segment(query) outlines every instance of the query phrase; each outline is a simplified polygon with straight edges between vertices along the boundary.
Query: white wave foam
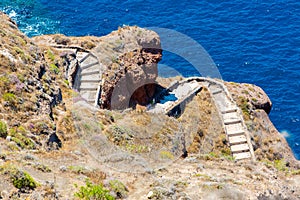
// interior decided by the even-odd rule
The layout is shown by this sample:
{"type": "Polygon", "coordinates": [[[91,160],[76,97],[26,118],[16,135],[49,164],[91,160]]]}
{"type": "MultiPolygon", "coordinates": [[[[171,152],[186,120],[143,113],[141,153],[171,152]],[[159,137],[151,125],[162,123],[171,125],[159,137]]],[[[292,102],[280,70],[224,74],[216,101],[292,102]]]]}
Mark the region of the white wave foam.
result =
{"type": "Polygon", "coordinates": [[[284,136],[286,138],[290,137],[290,133],[286,130],[284,130],[280,132],[282,136],[284,136]]]}

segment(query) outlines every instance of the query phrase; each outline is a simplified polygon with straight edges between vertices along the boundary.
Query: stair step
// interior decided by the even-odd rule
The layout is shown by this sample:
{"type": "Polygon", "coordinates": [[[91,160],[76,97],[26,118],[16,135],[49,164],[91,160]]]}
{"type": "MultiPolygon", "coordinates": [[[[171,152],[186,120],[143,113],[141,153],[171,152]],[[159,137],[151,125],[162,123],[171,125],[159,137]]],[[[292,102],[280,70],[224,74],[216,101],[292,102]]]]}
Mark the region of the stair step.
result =
{"type": "Polygon", "coordinates": [[[81,83],[100,83],[101,80],[99,79],[94,80],[90,80],[86,79],[87,80],[81,80],[81,83]]]}
{"type": "Polygon", "coordinates": [[[237,144],[246,143],[247,141],[246,137],[244,135],[241,135],[237,136],[230,136],[228,137],[230,145],[231,144],[237,144]]]}
{"type": "Polygon", "coordinates": [[[230,146],[231,150],[233,153],[238,152],[249,151],[249,147],[248,144],[238,144],[236,145],[232,145],[230,146]]]}
{"type": "Polygon", "coordinates": [[[245,134],[244,130],[239,129],[241,130],[228,131],[226,132],[228,136],[232,136],[245,135],[245,134]]]}
{"type": "Polygon", "coordinates": [[[96,97],[97,91],[95,90],[91,91],[81,91],[80,94],[82,97],[83,98],[87,100],[90,99],[94,99],[96,97]]]}
{"type": "Polygon", "coordinates": [[[251,156],[250,152],[242,152],[240,153],[233,153],[233,157],[235,158],[235,160],[247,159],[252,157],[251,156]]]}
{"type": "Polygon", "coordinates": [[[77,52],[76,56],[77,60],[81,63],[82,62],[87,58],[88,58],[90,54],[86,52],[77,52]]]}
{"type": "Polygon", "coordinates": [[[81,72],[81,76],[86,76],[95,74],[99,74],[100,73],[98,69],[97,71],[83,72],[81,72]]]}
{"type": "Polygon", "coordinates": [[[240,119],[240,117],[237,112],[229,112],[231,113],[226,113],[222,114],[222,116],[225,122],[226,121],[231,120],[235,120],[240,119]]]}
{"type": "Polygon", "coordinates": [[[97,88],[99,86],[99,82],[81,82],[80,87],[81,88],[97,88]]]}
{"type": "Polygon", "coordinates": [[[98,65],[100,63],[97,61],[94,62],[86,65],[81,66],[82,71],[83,70],[95,65],[98,65]]]}
{"type": "Polygon", "coordinates": [[[82,91],[91,91],[92,92],[97,91],[97,87],[80,87],[79,91],[81,92],[82,91]]]}
{"type": "Polygon", "coordinates": [[[56,48],[56,50],[68,53],[76,54],[77,53],[77,49],[67,48],[56,48]]]}
{"type": "Polygon", "coordinates": [[[218,94],[223,92],[223,90],[221,89],[217,89],[219,90],[212,91],[212,93],[213,95],[218,94]]]}
{"type": "Polygon", "coordinates": [[[239,123],[237,124],[231,124],[225,125],[226,131],[227,132],[236,132],[238,130],[244,130],[244,128],[242,124],[243,123],[239,123]]]}
{"type": "Polygon", "coordinates": [[[95,101],[95,99],[87,99],[86,101],[90,103],[94,103],[95,101]]]}
{"type": "Polygon", "coordinates": [[[221,111],[222,114],[231,113],[232,112],[236,112],[237,111],[237,107],[231,107],[233,108],[228,108],[224,110],[221,111]]]}
{"type": "Polygon", "coordinates": [[[100,76],[99,74],[94,74],[92,75],[88,75],[80,77],[80,80],[81,82],[86,81],[93,80],[91,81],[96,81],[100,82],[101,81],[100,76]]]}
{"type": "Polygon", "coordinates": [[[241,119],[226,119],[228,120],[224,120],[224,124],[227,125],[241,123],[241,119]]]}

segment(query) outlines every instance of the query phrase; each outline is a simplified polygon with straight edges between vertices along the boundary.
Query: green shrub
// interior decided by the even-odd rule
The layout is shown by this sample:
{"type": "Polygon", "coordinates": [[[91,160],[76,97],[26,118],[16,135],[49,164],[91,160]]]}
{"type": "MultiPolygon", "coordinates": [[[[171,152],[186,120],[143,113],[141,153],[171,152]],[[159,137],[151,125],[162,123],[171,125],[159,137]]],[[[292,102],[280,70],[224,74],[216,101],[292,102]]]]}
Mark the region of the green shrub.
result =
{"type": "Polygon", "coordinates": [[[250,116],[250,105],[248,104],[248,100],[245,98],[240,96],[237,103],[238,103],[238,104],[241,109],[245,120],[249,120],[250,116]]]}
{"type": "Polygon", "coordinates": [[[38,183],[26,172],[21,171],[19,170],[15,170],[11,175],[12,181],[14,186],[19,189],[35,189],[38,185],[38,183]]]}
{"type": "Polygon", "coordinates": [[[23,149],[34,149],[35,147],[35,143],[29,138],[24,135],[26,130],[22,127],[21,128],[19,127],[17,131],[14,129],[10,129],[9,132],[10,137],[11,135],[11,140],[15,142],[17,145],[23,149]]]}
{"type": "Polygon", "coordinates": [[[160,154],[160,158],[165,159],[174,159],[174,156],[171,152],[167,151],[161,151],[160,154]]]}
{"type": "Polygon", "coordinates": [[[50,63],[50,71],[56,74],[59,74],[60,70],[59,69],[56,65],[52,63],[51,65],[50,63]]]}
{"type": "Polygon", "coordinates": [[[7,134],[7,128],[6,123],[0,120],[0,137],[5,138],[6,138],[7,134]]]}
{"type": "Polygon", "coordinates": [[[114,200],[115,198],[109,194],[109,191],[103,187],[104,186],[100,184],[96,185],[92,184],[91,182],[87,180],[86,182],[86,186],[81,186],[78,192],[77,191],[74,195],[80,199],[89,200],[95,199],[96,200],[114,200]]]}
{"type": "Polygon", "coordinates": [[[55,60],[55,56],[51,50],[49,49],[47,52],[47,57],[52,61],[54,61],[55,60]]]}
{"type": "Polygon", "coordinates": [[[4,94],[3,95],[3,100],[9,102],[10,104],[14,104],[16,101],[16,96],[12,93],[6,93],[4,94]]]}
{"type": "Polygon", "coordinates": [[[40,185],[26,172],[20,170],[15,167],[15,166],[8,163],[9,164],[4,164],[0,166],[0,174],[10,176],[10,179],[13,185],[17,188],[21,190],[35,189],[35,188],[40,185]]]}
{"type": "Polygon", "coordinates": [[[275,160],[274,163],[274,167],[279,171],[287,171],[288,169],[286,166],[286,162],[282,159],[280,160],[275,160]]]}

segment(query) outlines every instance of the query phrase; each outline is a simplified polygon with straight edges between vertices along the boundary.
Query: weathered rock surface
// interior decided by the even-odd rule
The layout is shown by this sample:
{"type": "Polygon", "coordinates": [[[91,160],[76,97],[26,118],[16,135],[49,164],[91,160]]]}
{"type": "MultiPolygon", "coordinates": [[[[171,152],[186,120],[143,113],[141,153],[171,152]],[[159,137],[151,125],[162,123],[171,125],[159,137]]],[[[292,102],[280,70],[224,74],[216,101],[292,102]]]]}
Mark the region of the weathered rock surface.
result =
{"type": "Polygon", "coordinates": [[[243,112],[244,119],[245,121],[251,137],[251,141],[253,146],[255,155],[258,160],[282,161],[285,165],[293,167],[298,168],[300,167],[299,162],[295,158],[286,140],[278,131],[275,127],[270,120],[268,115],[271,110],[272,106],[271,101],[265,92],[259,87],[251,84],[226,82],[225,83],[232,96],[241,108],[243,112]]]}
{"type": "MultiPolygon", "coordinates": [[[[156,79],[158,74],[157,67],[157,63],[161,60],[162,53],[159,36],[155,32],[137,27],[131,27],[125,26],[105,36],[97,38],[95,37],[80,37],[76,38],[72,37],[69,38],[63,35],[41,36],[33,38],[38,44],[43,45],[70,47],[77,47],[88,49],[97,57],[101,67],[101,91],[99,104],[101,108],[112,109],[124,109],[137,104],[145,105],[150,101],[154,94],[156,86],[156,79]],[[90,43],[89,48],[85,45],[90,43]]],[[[65,70],[66,76],[69,82],[70,86],[73,86],[74,80],[74,75],[78,68],[76,63],[76,59],[70,59],[70,55],[65,55],[67,65],[65,70]]]]}
{"type": "Polygon", "coordinates": [[[265,111],[268,115],[270,112],[272,107],[272,103],[267,94],[259,87],[255,85],[251,84],[244,83],[236,84],[238,83],[227,82],[226,85],[228,89],[232,92],[233,96],[233,98],[237,101],[239,101],[238,97],[242,97],[248,102],[251,107],[249,108],[250,110],[261,109],[265,111]]]}
{"type": "Polygon", "coordinates": [[[0,67],[0,110],[1,120],[7,124],[9,135],[15,143],[18,148],[34,149],[38,149],[44,145],[48,145],[46,143],[51,134],[55,131],[55,122],[53,110],[56,106],[62,103],[62,91],[61,86],[57,81],[59,71],[58,62],[49,48],[46,52],[35,44],[29,38],[19,31],[15,22],[10,19],[4,14],[0,12],[0,60],[1,58],[0,67]]]}

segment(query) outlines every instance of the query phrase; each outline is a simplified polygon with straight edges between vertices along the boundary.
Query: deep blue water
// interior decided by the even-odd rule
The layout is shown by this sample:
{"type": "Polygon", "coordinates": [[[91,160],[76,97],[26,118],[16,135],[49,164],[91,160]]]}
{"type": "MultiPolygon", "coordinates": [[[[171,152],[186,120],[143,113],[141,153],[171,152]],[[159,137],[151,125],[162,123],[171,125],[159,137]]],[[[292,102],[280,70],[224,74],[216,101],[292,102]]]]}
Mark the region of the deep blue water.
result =
{"type": "MultiPolygon", "coordinates": [[[[266,1],[256,0],[245,1],[237,0],[225,1],[207,0],[199,1],[167,0],[163,1],[125,0],[108,1],[104,0],[75,0],[71,1],[63,0],[1,0],[0,9],[5,11],[17,21],[21,29],[29,36],[52,33],[60,33],[77,36],[90,35],[100,36],[107,34],[123,25],[137,25],[143,27],[160,27],[175,30],[187,35],[194,39],[206,49],[218,67],[223,79],[227,81],[246,82],[256,84],[264,89],[273,102],[273,109],[270,115],[271,119],[279,131],[285,133],[287,139],[297,158],[300,159],[300,108],[299,104],[300,94],[300,2],[295,0],[270,0],[266,1]]],[[[195,71],[191,70],[191,65],[183,59],[169,52],[165,52],[161,63],[175,69],[186,76],[195,75],[195,71]]],[[[162,66],[162,71],[166,71],[162,66]]]]}

